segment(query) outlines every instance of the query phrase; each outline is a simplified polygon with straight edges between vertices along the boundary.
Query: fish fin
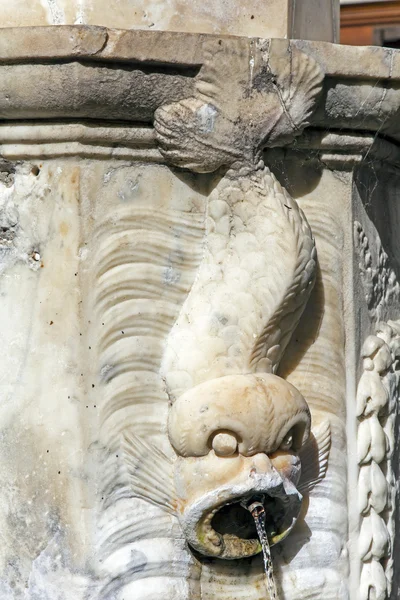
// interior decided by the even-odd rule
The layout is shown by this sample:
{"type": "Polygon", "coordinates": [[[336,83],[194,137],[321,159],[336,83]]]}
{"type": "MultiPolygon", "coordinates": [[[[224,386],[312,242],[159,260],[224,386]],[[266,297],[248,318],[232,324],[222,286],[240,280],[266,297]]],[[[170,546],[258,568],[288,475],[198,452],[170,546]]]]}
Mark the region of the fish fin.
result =
{"type": "Polygon", "coordinates": [[[282,105],[282,118],[289,119],[290,125],[297,134],[307,125],[318,97],[321,93],[324,76],[323,70],[314,58],[297,48],[289,42],[287,48],[280,52],[277,48],[269,54],[269,65],[270,71],[275,77],[275,83],[282,105]]]}
{"type": "Polygon", "coordinates": [[[331,444],[331,429],[329,420],[325,420],[317,427],[313,430],[309,439],[299,452],[302,466],[302,471],[298,489],[302,493],[309,493],[326,475],[331,444]]]}
{"type": "Polygon", "coordinates": [[[164,453],[135,434],[129,433],[125,433],[122,438],[121,447],[125,467],[127,471],[129,484],[134,497],[140,498],[153,504],[172,514],[176,514],[176,497],[173,479],[173,463],[164,453]]]}

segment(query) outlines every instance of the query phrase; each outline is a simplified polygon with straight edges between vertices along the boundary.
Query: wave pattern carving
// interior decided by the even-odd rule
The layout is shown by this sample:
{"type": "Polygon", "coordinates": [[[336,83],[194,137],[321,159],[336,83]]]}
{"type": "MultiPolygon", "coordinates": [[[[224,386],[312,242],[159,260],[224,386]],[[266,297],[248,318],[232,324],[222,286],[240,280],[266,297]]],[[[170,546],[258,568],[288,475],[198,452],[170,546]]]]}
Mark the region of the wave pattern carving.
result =
{"type": "Polygon", "coordinates": [[[105,584],[99,597],[107,599],[123,591],[129,597],[137,597],[135,590],[144,578],[152,599],[168,597],[168,589],[185,586],[192,576],[189,571],[190,556],[182,560],[184,541],[173,516],[136,498],[124,483],[124,475],[119,454],[121,436],[128,430],[169,451],[166,430],[168,399],[163,381],[159,373],[164,340],[175,321],[192,284],[203,253],[205,215],[201,212],[186,213],[175,210],[157,210],[140,207],[122,207],[112,214],[112,221],[106,215],[95,234],[96,257],[95,262],[95,317],[99,332],[98,344],[99,373],[101,392],[100,420],[102,451],[102,465],[97,546],[105,584]],[[164,547],[165,560],[160,562],[159,547],[164,547]]]}

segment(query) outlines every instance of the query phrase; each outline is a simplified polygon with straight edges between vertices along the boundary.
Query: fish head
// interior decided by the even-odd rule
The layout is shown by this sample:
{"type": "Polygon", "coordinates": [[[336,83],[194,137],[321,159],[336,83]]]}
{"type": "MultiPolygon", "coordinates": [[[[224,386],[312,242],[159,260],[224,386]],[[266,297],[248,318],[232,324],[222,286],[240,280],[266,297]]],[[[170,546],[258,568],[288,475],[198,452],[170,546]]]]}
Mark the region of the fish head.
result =
{"type": "Polygon", "coordinates": [[[192,547],[204,555],[228,559],[248,557],[262,551],[253,518],[247,507],[256,500],[264,505],[266,519],[265,524],[270,545],[277,544],[289,534],[301,510],[302,496],[297,487],[302,472],[299,451],[309,438],[311,419],[307,403],[295,387],[275,375],[258,373],[246,375],[232,375],[205,382],[183,394],[171,408],[169,419],[169,438],[177,454],[174,472],[176,494],[178,501],[178,517],[187,540],[192,547]]]}

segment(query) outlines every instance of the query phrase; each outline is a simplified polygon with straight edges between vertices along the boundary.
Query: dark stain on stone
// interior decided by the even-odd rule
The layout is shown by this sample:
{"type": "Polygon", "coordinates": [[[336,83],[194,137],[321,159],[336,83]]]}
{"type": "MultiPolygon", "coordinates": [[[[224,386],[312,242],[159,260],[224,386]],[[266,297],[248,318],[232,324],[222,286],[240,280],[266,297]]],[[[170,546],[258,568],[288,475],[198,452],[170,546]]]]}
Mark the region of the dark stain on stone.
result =
{"type": "Polygon", "coordinates": [[[3,159],[0,159],[0,184],[7,186],[5,187],[10,187],[14,184],[15,176],[16,169],[14,163],[3,159]]]}

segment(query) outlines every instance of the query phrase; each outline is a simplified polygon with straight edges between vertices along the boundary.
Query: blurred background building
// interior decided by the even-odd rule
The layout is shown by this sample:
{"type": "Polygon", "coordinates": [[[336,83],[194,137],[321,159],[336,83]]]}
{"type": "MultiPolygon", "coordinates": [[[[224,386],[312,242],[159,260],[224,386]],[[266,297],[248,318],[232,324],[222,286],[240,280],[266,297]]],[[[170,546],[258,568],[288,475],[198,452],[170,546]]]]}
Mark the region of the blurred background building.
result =
{"type": "Polygon", "coordinates": [[[372,1],[364,0],[341,0],[341,43],[353,45],[375,45],[396,48],[400,48],[400,0],[376,0],[372,1]]]}

